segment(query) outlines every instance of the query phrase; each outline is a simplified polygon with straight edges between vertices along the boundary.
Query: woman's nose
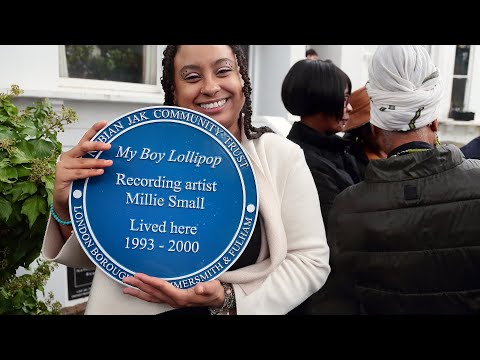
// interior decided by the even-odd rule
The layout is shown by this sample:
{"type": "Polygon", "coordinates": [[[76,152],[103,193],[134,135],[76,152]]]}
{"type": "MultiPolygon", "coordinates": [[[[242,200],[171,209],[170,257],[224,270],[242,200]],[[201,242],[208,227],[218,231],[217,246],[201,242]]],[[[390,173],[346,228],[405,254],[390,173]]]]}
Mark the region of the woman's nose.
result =
{"type": "Polygon", "coordinates": [[[213,96],[220,90],[220,86],[219,85],[216,81],[212,80],[206,80],[201,89],[201,94],[204,94],[209,96],[213,96]]]}

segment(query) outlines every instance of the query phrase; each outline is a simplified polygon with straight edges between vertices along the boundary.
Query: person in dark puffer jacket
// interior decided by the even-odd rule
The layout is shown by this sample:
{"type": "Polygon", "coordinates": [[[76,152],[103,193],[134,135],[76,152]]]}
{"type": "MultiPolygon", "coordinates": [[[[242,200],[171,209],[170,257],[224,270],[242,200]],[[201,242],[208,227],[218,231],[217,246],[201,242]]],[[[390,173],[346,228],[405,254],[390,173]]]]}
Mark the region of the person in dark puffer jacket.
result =
{"type": "Polygon", "coordinates": [[[476,159],[480,159],[480,136],[478,136],[460,148],[461,152],[462,151],[466,158],[476,159]]]}
{"type": "MultiPolygon", "coordinates": [[[[327,231],[327,221],[329,212],[335,197],[347,187],[359,182],[361,178],[355,157],[348,151],[352,142],[337,135],[338,132],[343,132],[352,108],[349,102],[351,93],[351,82],[347,75],[330,60],[311,60],[305,59],[299,61],[292,66],[285,78],[282,85],[281,96],[285,107],[291,114],[300,116],[300,121],[294,123],[287,138],[296,143],[303,149],[307,163],[313,176],[319,197],[323,221],[327,231]]],[[[294,315],[307,314],[329,314],[336,305],[330,303],[328,294],[335,285],[335,279],[331,272],[323,288],[313,295],[305,302],[288,314],[294,315]]]]}
{"type": "Polygon", "coordinates": [[[371,125],[381,148],[388,154],[388,158],[370,162],[367,167],[364,181],[349,188],[337,196],[330,213],[328,239],[331,250],[331,260],[342,279],[336,300],[363,314],[467,314],[480,313],[480,183],[480,161],[466,158],[455,145],[440,145],[436,136],[439,104],[442,100],[443,86],[437,69],[422,46],[379,46],[371,61],[367,90],[371,100],[371,125]]]}

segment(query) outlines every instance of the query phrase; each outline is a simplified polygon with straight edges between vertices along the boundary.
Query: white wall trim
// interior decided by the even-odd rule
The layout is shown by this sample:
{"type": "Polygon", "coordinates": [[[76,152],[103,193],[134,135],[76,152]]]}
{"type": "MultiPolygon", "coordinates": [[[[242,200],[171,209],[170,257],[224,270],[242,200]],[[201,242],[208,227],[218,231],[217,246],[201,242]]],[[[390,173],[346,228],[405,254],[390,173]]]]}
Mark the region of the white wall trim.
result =
{"type": "Polygon", "coordinates": [[[162,104],[164,100],[163,92],[161,93],[138,92],[126,91],[119,91],[98,89],[78,88],[63,88],[58,90],[36,89],[26,89],[21,97],[38,98],[55,98],[85,101],[99,101],[122,102],[148,104],[162,104]]]}

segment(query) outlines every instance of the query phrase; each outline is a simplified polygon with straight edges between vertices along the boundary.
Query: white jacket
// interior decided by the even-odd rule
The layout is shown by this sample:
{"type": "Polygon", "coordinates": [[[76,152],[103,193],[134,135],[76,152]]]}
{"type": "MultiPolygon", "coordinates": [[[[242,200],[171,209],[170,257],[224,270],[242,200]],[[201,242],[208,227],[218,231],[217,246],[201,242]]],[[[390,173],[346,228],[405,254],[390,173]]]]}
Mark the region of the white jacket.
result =
{"type": "MultiPolygon", "coordinates": [[[[298,145],[279,135],[271,133],[263,134],[259,139],[248,140],[242,132],[242,146],[250,158],[255,174],[259,199],[259,216],[257,221],[261,221],[262,243],[259,257],[255,264],[232,271],[226,271],[217,279],[233,284],[236,297],[237,314],[285,314],[297,306],[323,286],[330,272],[329,261],[329,251],[316,188],[302,150],[298,145]]],[[[85,314],[157,314],[171,309],[170,305],[147,302],[122,293],[123,285],[111,279],[101,269],[96,269],[85,314]]],[[[46,258],[71,267],[95,268],[95,266],[86,255],[74,234],[64,243],[56,222],[50,217],[44,239],[42,251],[46,258]]]]}

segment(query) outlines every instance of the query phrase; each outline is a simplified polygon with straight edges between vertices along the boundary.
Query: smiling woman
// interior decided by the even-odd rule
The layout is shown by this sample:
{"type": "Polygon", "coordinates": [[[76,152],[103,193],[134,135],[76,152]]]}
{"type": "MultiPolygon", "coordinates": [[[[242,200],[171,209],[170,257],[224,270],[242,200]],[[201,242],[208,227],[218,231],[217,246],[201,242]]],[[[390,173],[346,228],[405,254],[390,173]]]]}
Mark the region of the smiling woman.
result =
{"type": "MultiPolygon", "coordinates": [[[[207,268],[193,284],[171,283],[162,278],[137,273],[122,280],[126,287],[107,276],[97,266],[87,308],[85,314],[175,314],[179,313],[210,314],[286,314],[323,286],[329,273],[329,253],[316,188],[301,148],[281,135],[274,134],[268,127],[254,127],[251,122],[251,88],[245,56],[240,45],[168,45],[164,50],[162,82],[166,106],[173,105],[190,109],[214,119],[219,125],[210,120],[202,125],[215,133],[228,130],[229,134],[223,134],[222,141],[234,158],[238,169],[242,167],[248,156],[254,172],[258,196],[258,221],[245,215],[245,222],[232,247],[232,255],[239,255],[235,262],[216,278],[211,277],[222,268],[220,261],[207,268]],[[248,229],[251,237],[242,252],[241,247],[248,229]],[[246,154],[241,155],[234,138],[238,140],[246,154]]],[[[82,159],[86,152],[111,150],[109,144],[90,140],[106,126],[104,121],[94,125],[73,149],[64,153],[57,163],[54,196],[54,206],[61,219],[68,219],[68,194],[73,180],[104,175],[104,169],[112,165],[100,159],[82,159]]],[[[44,242],[43,252],[47,258],[66,264],[79,263],[93,265],[79,246],[71,227],[50,219],[44,242]]],[[[200,245],[195,242],[176,242],[174,248],[199,251],[200,245]]],[[[218,235],[201,244],[201,249],[223,241],[224,234],[218,235]]],[[[202,211],[202,198],[195,195],[193,208],[202,211]]],[[[184,207],[185,203],[169,197],[170,204],[184,207]]],[[[219,166],[218,162],[197,157],[198,161],[211,162],[211,166],[219,166]]],[[[221,191],[220,184],[212,183],[212,191],[221,191]]],[[[198,185],[206,184],[212,179],[200,178],[198,185]]],[[[229,192],[231,202],[239,200],[229,192]]],[[[243,213],[255,210],[248,205],[243,213]]],[[[195,116],[185,121],[197,121],[195,116]]],[[[220,212],[225,212],[227,208],[221,207],[220,212]]],[[[224,173],[223,179],[231,175],[224,173]]]]}

